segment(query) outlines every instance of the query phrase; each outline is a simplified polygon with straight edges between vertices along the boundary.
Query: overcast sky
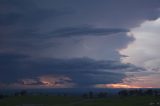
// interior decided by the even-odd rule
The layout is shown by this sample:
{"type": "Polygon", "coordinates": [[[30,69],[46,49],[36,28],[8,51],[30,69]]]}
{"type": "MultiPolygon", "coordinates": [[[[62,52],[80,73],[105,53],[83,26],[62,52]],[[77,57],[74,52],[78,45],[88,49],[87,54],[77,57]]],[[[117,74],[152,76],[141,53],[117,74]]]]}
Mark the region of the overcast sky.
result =
{"type": "Polygon", "coordinates": [[[160,41],[159,31],[160,25],[160,0],[1,0],[0,3],[0,76],[0,88],[73,88],[100,87],[104,88],[113,87],[141,88],[148,87],[160,87],[159,81],[160,71],[160,41]]]}

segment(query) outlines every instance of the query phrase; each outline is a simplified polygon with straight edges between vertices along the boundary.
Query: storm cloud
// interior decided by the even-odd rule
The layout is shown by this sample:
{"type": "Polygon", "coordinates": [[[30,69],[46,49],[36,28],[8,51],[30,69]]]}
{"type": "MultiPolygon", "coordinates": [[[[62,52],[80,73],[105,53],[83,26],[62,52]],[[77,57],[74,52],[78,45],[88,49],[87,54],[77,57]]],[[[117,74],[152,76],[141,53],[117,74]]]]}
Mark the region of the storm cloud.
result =
{"type": "MultiPolygon", "coordinates": [[[[1,54],[0,56],[1,60],[0,63],[1,67],[0,68],[2,70],[6,70],[0,76],[0,80],[3,82],[9,83],[22,82],[26,85],[41,85],[42,83],[43,82],[39,80],[45,76],[50,76],[49,78],[55,79],[53,78],[55,78],[58,84],[61,83],[57,79],[62,76],[65,76],[69,78],[72,83],[77,85],[78,86],[89,86],[99,83],[97,84],[112,83],[121,82],[123,78],[127,77],[126,76],[123,72],[131,71],[135,70],[139,71],[139,70],[143,71],[142,69],[134,66],[130,64],[123,64],[117,61],[111,61],[107,60],[99,61],[88,58],[83,58],[63,59],[47,59],[49,58],[34,59],[30,57],[25,56],[16,54],[6,54],[1,54]],[[55,77],[51,77],[50,75],[57,76],[55,77]]],[[[64,80],[62,77],[62,81],[64,80]]]]}
{"type": "Polygon", "coordinates": [[[95,36],[99,35],[97,36],[102,36],[114,34],[122,32],[127,32],[130,30],[124,29],[108,28],[100,28],[84,27],[73,27],[69,28],[64,28],[53,31],[51,34],[56,37],[69,37],[73,36],[71,37],[80,36],[87,36],[85,35],[90,36],[95,36]]]}
{"type": "Polygon", "coordinates": [[[155,26],[159,21],[160,13],[160,0],[119,0],[121,1],[113,0],[67,0],[11,0],[1,0],[0,3],[0,76],[0,88],[5,86],[12,87],[21,86],[25,87],[29,86],[34,87],[47,87],[51,86],[56,88],[71,87],[87,87],[99,84],[107,84],[120,83],[127,79],[129,74],[137,73],[135,76],[150,70],[155,72],[159,69],[158,65],[159,61],[158,49],[155,45],[159,45],[158,42],[157,36],[159,25],[155,26]],[[153,33],[151,35],[141,35],[141,32],[153,33]],[[127,35],[133,32],[133,35],[129,36],[127,35]],[[146,26],[146,22],[151,23],[146,26]],[[145,38],[140,40],[139,37],[145,38]],[[144,50],[136,50],[140,48],[144,50]],[[150,27],[150,30],[146,29],[150,27]]]}
{"type": "Polygon", "coordinates": [[[51,18],[57,18],[58,16],[62,16],[66,14],[70,14],[70,12],[66,10],[57,10],[53,8],[54,9],[50,9],[42,8],[38,7],[34,2],[29,0],[30,1],[25,1],[13,0],[15,1],[2,0],[1,2],[0,0],[1,5],[0,16],[0,26],[6,26],[17,25],[21,26],[22,25],[24,27],[23,25],[25,24],[25,26],[30,27],[34,25],[34,27],[36,27],[35,25],[38,25],[44,21],[51,18]]]}

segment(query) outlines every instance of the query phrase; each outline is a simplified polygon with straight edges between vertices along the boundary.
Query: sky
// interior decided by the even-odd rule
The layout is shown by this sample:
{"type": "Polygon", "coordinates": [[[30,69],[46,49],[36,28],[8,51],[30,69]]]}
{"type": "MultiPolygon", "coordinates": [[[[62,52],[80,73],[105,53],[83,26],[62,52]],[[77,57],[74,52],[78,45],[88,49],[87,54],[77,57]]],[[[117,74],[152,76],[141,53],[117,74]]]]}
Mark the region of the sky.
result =
{"type": "Polygon", "coordinates": [[[0,77],[0,89],[29,88],[27,89],[34,88],[160,88],[160,64],[160,41],[159,31],[160,25],[160,0],[0,0],[0,77]]]}

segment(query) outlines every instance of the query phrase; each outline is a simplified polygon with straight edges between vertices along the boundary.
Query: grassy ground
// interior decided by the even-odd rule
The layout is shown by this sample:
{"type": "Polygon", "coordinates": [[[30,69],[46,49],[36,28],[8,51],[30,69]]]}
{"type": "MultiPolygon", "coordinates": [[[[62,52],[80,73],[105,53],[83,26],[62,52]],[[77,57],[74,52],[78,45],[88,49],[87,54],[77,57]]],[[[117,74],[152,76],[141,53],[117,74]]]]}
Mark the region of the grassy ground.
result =
{"type": "Polygon", "coordinates": [[[153,103],[160,103],[160,97],[146,96],[141,96],[123,97],[114,97],[99,99],[83,99],[79,97],[69,97],[51,96],[20,96],[18,97],[10,97],[0,100],[0,106],[31,106],[35,106],[33,104],[38,104],[36,106],[160,106],[160,104],[156,104],[156,105],[153,103]],[[27,104],[29,105],[26,105],[27,104]],[[39,104],[41,105],[38,105],[39,104]]]}

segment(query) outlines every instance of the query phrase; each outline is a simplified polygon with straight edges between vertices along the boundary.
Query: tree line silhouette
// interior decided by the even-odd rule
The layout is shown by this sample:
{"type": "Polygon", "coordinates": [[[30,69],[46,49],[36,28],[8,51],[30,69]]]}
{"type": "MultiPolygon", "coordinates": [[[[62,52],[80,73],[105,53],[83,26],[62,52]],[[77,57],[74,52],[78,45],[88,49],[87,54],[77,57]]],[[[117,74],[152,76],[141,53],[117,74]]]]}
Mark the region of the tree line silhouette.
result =
{"type": "Polygon", "coordinates": [[[100,98],[104,98],[108,96],[108,94],[109,93],[105,92],[94,93],[90,91],[91,92],[85,93],[81,96],[84,98],[93,98],[97,97],[100,98]]]}
{"type": "MultiPolygon", "coordinates": [[[[151,96],[160,96],[160,89],[127,89],[129,90],[123,89],[125,90],[120,90],[117,94],[117,96],[148,96],[146,95],[151,96]]],[[[88,93],[84,93],[82,96],[82,97],[87,98],[96,98],[94,97],[100,98],[104,98],[110,96],[108,92],[101,92],[97,93],[89,92],[88,93]]]]}
{"type": "Polygon", "coordinates": [[[145,89],[147,90],[143,89],[145,90],[139,89],[134,89],[130,90],[122,90],[118,92],[118,95],[123,96],[143,96],[147,95],[152,96],[160,96],[160,90],[158,89],[145,89]]]}
{"type": "MultiPolygon", "coordinates": [[[[127,89],[129,90],[123,89],[125,90],[121,90],[115,95],[120,96],[126,97],[129,96],[148,96],[146,95],[153,96],[160,96],[160,89],[127,89]]],[[[82,97],[85,98],[90,98],[88,99],[95,98],[105,98],[111,96],[109,92],[94,92],[90,91],[90,92],[82,94],[82,97]]],[[[34,95],[31,93],[29,93],[25,90],[21,90],[23,91],[16,92],[11,96],[19,96],[34,95]]],[[[2,99],[9,96],[9,95],[0,94],[0,99],[2,99]]],[[[57,96],[70,96],[66,94],[66,93],[62,93],[57,96]]],[[[48,94],[38,93],[35,95],[50,95],[48,94]]]]}

